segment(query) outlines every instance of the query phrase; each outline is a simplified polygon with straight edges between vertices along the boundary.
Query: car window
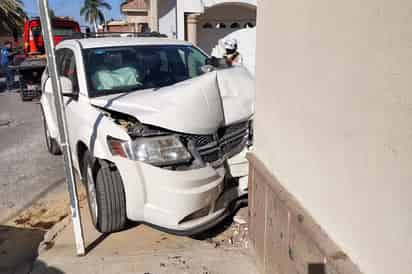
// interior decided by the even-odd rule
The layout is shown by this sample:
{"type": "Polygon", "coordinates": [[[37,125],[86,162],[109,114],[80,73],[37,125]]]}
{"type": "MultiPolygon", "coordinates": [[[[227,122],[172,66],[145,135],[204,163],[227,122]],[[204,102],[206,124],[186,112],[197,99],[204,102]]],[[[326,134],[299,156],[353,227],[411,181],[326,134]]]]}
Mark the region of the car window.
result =
{"type": "Polygon", "coordinates": [[[66,51],[65,49],[60,49],[56,51],[56,61],[57,69],[60,77],[61,74],[62,76],[62,64],[64,57],[64,55],[66,51]]]}
{"type": "Polygon", "coordinates": [[[188,70],[187,72],[190,78],[192,78],[200,74],[201,72],[201,68],[205,63],[205,59],[203,54],[199,51],[192,48],[185,48],[187,49],[182,50],[184,49],[179,50],[179,53],[188,70]]]}
{"type": "Polygon", "coordinates": [[[59,75],[62,76],[66,77],[70,79],[72,83],[74,92],[77,93],[79,92],[79,87],[78,82],[76,64],[74,52],[68,49],[65,49],[65,52],[59,66],[59,75]]]}
{"type": "Polygon", "coordinates": [[[71,27],[53,27],[53,35],[56,36],[69,36],[74,34],[75,33],[75,29],[71,27]]]}
{"type": "Polygon", "coordinates": [[[191,46],[179,46],[135,46],[108,48],[101,48],[84,50],[83,55],[86,68],[86,74],[89,90],[90,97],[116,93],[129,92],[142,89],[153,88],[158,88],[177,83],[203,74],[201,67],[205,64],[207,57],[199,50],[191,46]]]}

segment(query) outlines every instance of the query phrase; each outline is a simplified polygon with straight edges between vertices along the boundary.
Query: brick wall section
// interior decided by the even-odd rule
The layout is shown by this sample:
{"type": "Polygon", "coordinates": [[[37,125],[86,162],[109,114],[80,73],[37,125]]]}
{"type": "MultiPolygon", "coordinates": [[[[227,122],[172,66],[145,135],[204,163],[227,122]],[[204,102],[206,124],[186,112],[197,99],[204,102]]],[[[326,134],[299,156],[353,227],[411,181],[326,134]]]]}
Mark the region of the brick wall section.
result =
{"type": "Polygon", "coordinates": [[[250,164],[249,187],[249,197],[250,239],[261,273],[274,274],[361,274],[360,270],[340,248],[332,241],[322,229],[266,168],[262,162],[253,154],[248,154],[250,164]]]}

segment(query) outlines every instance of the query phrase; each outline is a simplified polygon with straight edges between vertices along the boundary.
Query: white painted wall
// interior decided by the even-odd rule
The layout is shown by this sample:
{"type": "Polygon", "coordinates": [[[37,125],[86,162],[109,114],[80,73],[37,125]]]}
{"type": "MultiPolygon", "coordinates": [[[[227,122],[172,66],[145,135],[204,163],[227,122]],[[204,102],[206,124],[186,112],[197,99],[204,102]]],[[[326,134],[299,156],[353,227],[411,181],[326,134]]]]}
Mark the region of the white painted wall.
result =
{"type": "Polygon", "coordinates": [[[207,7],[211,7],[217,5],[228,3],[241,3],[255,6],[257,5],[257,1],[255,0],[202,0],[204,6],[207,7]]]}
{"type": "Polygon", "coordinates": [[[328,233],[367,274],[412,274],[412,26],[412,1],[398,0],[314,0],[300,1],[260,0],[258,17],[256,146],[256,153],[279,180],[301,203],[328,233]]]}
{"type": "Polygon", "coordinates": [[[183,40],[185,39],[185,13],[202,13],[204,12],[204,8],[203,4],[201,0],[177,0],[177,35],[178,39],[183,40]]]}
{"type": "Polygon", "coordinates": [[[176,38],[177,38],[177,0],[162,0],[158,5],[159,27],[159,29],[160,33],[165,34],[169,37],[176,38]]]}
{"type": "Polygon", "coordinates": [[[252,5],[257,5],[257,0],[177,0],[177,35],[178,39],[184,40],[185,36],[185,22],[184,17],[185,13],[197,13],[202,14],[205,10],[205,8],[208,8],[225,3],[240,3],[252,5]]]}

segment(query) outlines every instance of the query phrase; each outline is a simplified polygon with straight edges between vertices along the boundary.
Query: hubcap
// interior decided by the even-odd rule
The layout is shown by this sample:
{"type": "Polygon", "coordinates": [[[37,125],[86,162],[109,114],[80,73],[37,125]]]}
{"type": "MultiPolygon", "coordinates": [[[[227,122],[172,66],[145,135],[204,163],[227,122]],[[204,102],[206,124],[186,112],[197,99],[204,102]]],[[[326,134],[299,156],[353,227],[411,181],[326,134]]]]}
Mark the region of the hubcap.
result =
{"type": "Polygon", "coordinates": [[[89,200],[89,205],[92,217],[95,224],[97,223],[98,209],[97,203],[96,190],[93,178],[91,167],[88,167],[87,170],[87,185],[89,200]]]}

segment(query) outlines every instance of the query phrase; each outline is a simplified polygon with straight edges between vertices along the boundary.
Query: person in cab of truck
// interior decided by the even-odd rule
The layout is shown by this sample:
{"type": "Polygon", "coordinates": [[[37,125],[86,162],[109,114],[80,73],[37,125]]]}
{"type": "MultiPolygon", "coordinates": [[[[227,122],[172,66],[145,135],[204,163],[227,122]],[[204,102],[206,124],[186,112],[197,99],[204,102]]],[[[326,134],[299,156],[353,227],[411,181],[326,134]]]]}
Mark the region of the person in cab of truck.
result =
{"type": "Polygon", "coordinates": [[[5,74],[6,78],[6,89],[10,91],[13,87],[14,83],[14,76],[13,72],[9,67],[9,66],[12,62],[13,57],[15,54],[12,50],[12,43],[9,41],[4,42],[4,46],[1,50],[0,59],[0,63],[2,72],[5,74]]]}
{"type": "Polygon", "coordinates": [[[226,51],[225,55],[223,57],[226,61],[226,62],[229,66],[233,66],[242,65],[243,63],[243,59],[241,55],[238,51],[238,44],[236,39],[232,38],[229,38],[231,39],[227,39],[224,43],[224,46],[226,51]]]}

